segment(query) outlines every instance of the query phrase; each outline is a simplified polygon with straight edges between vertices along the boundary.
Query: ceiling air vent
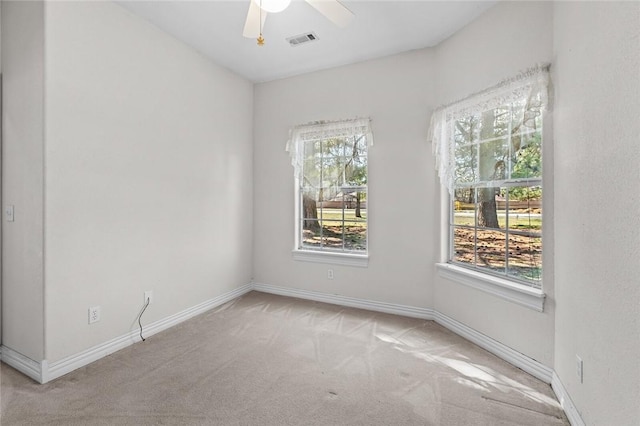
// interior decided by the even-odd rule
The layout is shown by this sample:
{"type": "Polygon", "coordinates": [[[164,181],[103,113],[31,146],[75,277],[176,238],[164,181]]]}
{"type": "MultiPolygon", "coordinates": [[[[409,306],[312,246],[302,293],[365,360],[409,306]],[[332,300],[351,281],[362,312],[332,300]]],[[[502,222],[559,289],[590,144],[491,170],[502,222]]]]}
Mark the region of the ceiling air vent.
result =
{"type": "Polygon", "coordinates": [[[306,33],[286,38],[286,39],[289,43],[291,46],[295,46],[307,43],[318,40],[317,34],[310,32],[306,33]]]}

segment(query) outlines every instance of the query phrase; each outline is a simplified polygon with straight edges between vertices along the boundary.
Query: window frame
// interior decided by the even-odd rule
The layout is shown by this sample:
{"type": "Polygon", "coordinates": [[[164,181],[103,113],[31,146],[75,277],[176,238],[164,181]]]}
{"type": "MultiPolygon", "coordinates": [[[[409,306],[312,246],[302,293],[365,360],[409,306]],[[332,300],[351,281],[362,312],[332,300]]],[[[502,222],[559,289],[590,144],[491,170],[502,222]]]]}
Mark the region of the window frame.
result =
{"type": "MultiPolygon", "coordinates": [[[[487,228],[478,226],[476,220],[474,226],[462,225],[455,225],[455,210],[454,206],[455,200],[449,196],[448,209],[448,244],[447,263],[455,265],[482,273],[494,276],[535,289],[541,290],[543,285],[542,275],[537,285],[532,281],[524,280],[508,273],[509,268],[510,258],[508,254],[510,237],[514,235],[522,235],[526,232],[510,229],[508,223],[510,213],[508,206],[509,202],[508,197],[505,203],[505,228],[487,228]],[[487,268],[483,268],[455,260],[455,228],[472,229],[477,236],[478,230],[494,231],[502,233],[505,237],[505,273],[497,272],[487,268]]],[[[524,187],[532,188],[539,187],[544,188],[543,181],[540,177],[539,179],[530,179],[526,181],[519,181],[516,183],[528,183],[528,185],[515,185],[511,182],[503,186],[490,187],[493,188],[507,189],[517,187],[523,188],[524,187]]],[[[542,229],[544,225],[543,215],[541,212],[541,226],[539,238],[544,241],[542,229]]],[[[541,260],[541,270],[544,263],[542,260],[544,249],[542,249],[540,254],[541,260]]],[[[477,256],[478,246],[476,241],[474,248],[475,257],[477,256]]],[[[471,186],[468,188],[481,189],[483,186],[471,186]]],[[[472,214],[477,215],[477,210],[474,209],[472,214]]],[[[545,203],[541,200],[543,207],[545,203]]],[[[529,238],[536,238],[530,235],[529,238]]],[[[544,194],[544,189],[542,189],[542,194],[544,194]]]]}
{"type": "MultiPolygon", "coordinates": [[[[294,246],[292,250],[292,256],[294,260],[311,262],[360,267],[368,267],[369,255],[369,210],[370,206],[369,185],[369,149],[372,144],[370,131],[362,133],[354,131],[345,136],[340,136],[346,138],[354,138],[361,134],[364,138],[364,147],[366,155],[366,167],[367,183],[357,187],[364,187],[366,194],[366,216],[363,220],[366,224],[366,250],[350,250],[330,248],[321,248],[305,247],[303,243],[302,232],[304,218],[303,205],[303,187],[300,176],[296,173],[294,177],[294,246]]],[[[333,136],[324,136],[313,140],[316,141],[323,141],[337,138],[333,136]]],[[[341,222],[343,227],[351,221],[343,217],[337,220],[341,222]]],[[[303,144],[311,141],[291,141],[290,142],[303,144]]],[[[302,164],[301,175],[304,175],[304,164],[302,164]]],[[[353,186],[345,184],[341,187],[353,186]]],[[[343,232],[343,248],[345,235],[343,232]]],[[[318,212],[322,215],[320,206],[318,212]]],[[[322,221],[321,216],[317,220],[322,221]]],[[[350,123],[348,119],[345,123],[350,123]]]]}
{"type": "MultiPolygon", "coordinates": [[[[456,218],[455,197],[451,196],[448,208],[449,223],[447,263],[466,268],[537,289],[542,290],[542,273],[538,280],[529,280],[510,273],[510,241],[510,237],[523,236],[530,238],[539,238],[542,243],[543,209],[540,215],[541,226],[538,237],[531,232],[519,231],[510,227],[511,212],[509,191],[513,188],[540,188],[541,194],[540,204],[544,206],[542,197],[544,193],[543,174],[544,166],[540,171],[540,175],[519,177],[513,176],[517,162],[513,162],[514,156],[512,149],[514,136],[519,138],[519,144],[525,141],[533,141],[539,135],[540,162],[544,162],[545,118],[542,112],[531,129],[514,134],[512,128],[515,108],[525,100],[521,98],[496,107],[478,111],[474,115],[478,116],[490,111],[504,114],[506,110],[509,114],[508,123],[503,134],[482,139],[478,134],[460,144],[456,139],[456,132],[453,128],[459,120],[469,118],[464,116],[452,121],[449,138],[453,146],[454,164],[459,165],[458,149],[470,148],[474,153],[472,181],[453,179],[453,192],[460,190],[473,191],[473,225],[462,225],[454,223],[456,218]],[[477,239],[479,231],[501,233],[505,238],[504,271],[500,272],[477,266],[477,259],[479,251],[479,243],[477,239]],[[478,213],[479,193],[482,189],[505,190],[504,228],[478,226],[478,213]],[[499,159],[504,175],[499,177],[495,176],[488,178],[482,175],[481,169],[484,162],[482,152],[483,147],[501,141],[503,148],[507,148],[506,155],[499,159]],[[473,230],[474,236],[473,250],[475,262],[467,263],[456,259],[455,229],[464,229],[473,230]]],[[[540,253],[540,266],[541,272],[543,263],[541,248],[540,253]]],[[[462,170],[469,170],[465,165],[462,170]]],[[[456,171],[460,169],[456,165],[456,171]]],[[[521,148],[527,147],[528,143],[521,148]]]]}
{"type": "MultiPolygon", "coordinates": [[[[544,312],[546,297],[544,279],[539,289],[522,283],[504,276],[499,276],[478,269],[462,266],[458,263],[451,263],[450,258],[453,249],[451,232],[453,228],[451,224],[453,209],[453,198],[445,186],[439,184],[440,190],[440,261],[436,263],[436,273],[440,277],[489,294],[502,299],[539,312],[544,312]]],[[[548,216],[552,214],[552,189],[544,178],[544,170],[551,166],[552,160],[548,154],[544,154],[545,146],[549,146],[552,135],[552,114],[544,110],[542,117],[543,176],[539,179],[543,188],[542,205],[544,214],[548,216]]],[[[542,229],[542,239],[546,233],[545,229],[552,225],[547,221],[543,220],[542,229]]],[[[543,249],[543,264],[548,263],[544,259],[550,255],[551,248],[543,249]]]]}
{"type": "MultiPolygon", "coordinates": [[[[549,89],[550,85],[550,64],[538,64],[493,86],[446,105],[434,109],[431,116],[428,138],[432,145],[436,168],[440,182],[440,218],[439,261],[435,264],[437,276],[468,286],[538,311],[543,312],[545,297],[545,280],[553,276],[548,268],[553,267],[553,238],[548,240],[552,246],[545,246],[540,254],[540,264],[544,266],[540,281],[528,280],[525,276],[523,282],[513,278],[506,268],[506,257],[510,254],[505,251],[505,275],[495,275],[481,267],[475,268],[475,262],[469,267],[462,266],[460,262],[450,262],[454,257],[454,236],[455,222],[453,221],[456,177],[465,175],[456,174],[460,163],[456,163],[454,129],[455,122],[467,116],[480,114],[484,111],[494,110],[508,104],[513,105],[527,98],[527,108],[532,108],[540,112],[543,123],[541,131],[543,155],[541,162],[543,174],[536,175],[537,182],[525,187],[539,186],[543,187],[541,199],[544,217],[539,235],[546,240],[549,233],[553,231],[553,189],[550,182],[546,179],[553,167],[553,150],[548,148],[553,144],[549,89]]],[[[478,198],[474,198],[474,221],[478,208],[478,198]]],[[[477,187],[476,175],[471,173],[470,177],[477,187]]],[[[505,173],[503,180],[508,181],[509,175],[505,173]]],[[[493,188],[503,187],[492,183],[493,188]]],[[[479,224],[474,222],[474,231],[479,224]]],[[[489,180],[501,180],[494,177],[489,180]]],[[[524,119],[531,120],[531,116],[524,119]]]]}

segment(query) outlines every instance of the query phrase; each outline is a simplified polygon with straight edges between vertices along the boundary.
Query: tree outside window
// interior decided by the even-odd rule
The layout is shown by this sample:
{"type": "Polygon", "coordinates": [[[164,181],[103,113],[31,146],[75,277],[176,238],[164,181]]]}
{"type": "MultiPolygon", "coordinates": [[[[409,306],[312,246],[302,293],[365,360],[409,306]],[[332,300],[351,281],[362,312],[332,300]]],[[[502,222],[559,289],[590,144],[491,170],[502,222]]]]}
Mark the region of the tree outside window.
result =
{"type": "Polygon", "coordinates": [[[298,191],[299,201],[299,224],[298,248],[303,249],[363,253],[367,252],[367,151],[368,143],[366,134],[355,134],[302,141],[302,170],[300,174],[298,191]]]}
{"type": "Polygon", "coordinates": [[[541,288],[542,270],[542,118],[539,99],[529,98],[461,118],[454,122],[453,138],[455,162],[453,199],[451,209],[451,262],[492,273],[504,275],[537,288],[541,288]]]}

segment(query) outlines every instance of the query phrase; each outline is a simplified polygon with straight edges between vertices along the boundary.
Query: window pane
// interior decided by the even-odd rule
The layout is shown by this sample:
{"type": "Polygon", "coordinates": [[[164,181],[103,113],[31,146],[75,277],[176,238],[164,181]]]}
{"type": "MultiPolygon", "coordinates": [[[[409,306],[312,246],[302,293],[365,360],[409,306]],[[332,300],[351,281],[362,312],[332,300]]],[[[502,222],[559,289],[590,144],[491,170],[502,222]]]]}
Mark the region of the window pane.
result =
{"type": "MultiPolygon", "coordinates": [[[[356,138],[354,137],[345,137],[343,140],[342,146],[341,153],[340,155],[348,159],[348,158],[352,158],[354,156],[354,143],[356,142],[356,138]]],[[[356,145],[355,149],[356,148],[355,154],[357,155],[357,149],[358,147],[356,145]]]]}
{"type": "Polygon", "coordinates": [[[540,93],[537,93],[534,97],[522,100],[513,104],[513,128],[517,130],[525,132],[538,131],[542,129],[542,113],[540,93]]]}
{"type": "Polygon", "coordinates": [[[454,139],[456,146],[463,145],[479,141],[480,135],[480,120],[479,116],[468,116],[455,122],[454,127],[454,139]]]}
{"type": "MultiPolygon", "coordinates": [[[[498,108],[493,111],[493,116],[494,120],[492,124],[492,131],[493,137],[507,136],[510,132],[511,128],[511,122],[510,124],[512,118],[511,105],[504,105],[498,108]]],[[[488,130],[486,126],[484,131],[488,130]]],[[[487,137],[483,135],[485,138],[487,137]]]]}
{"type": "Polygon", "coordinates": [[[322,242],[324,248],[342,250],[343,246],[343,236],[342,221],[330,220],[326,221],[321,221],[322,231],[323,235],[322,242]]]}
{"type": "Polygon", "coordinates": [[[367,226],[366,222],[358,221],[360,222],[356,222],[346,221],[345,224],[345,249],[352,251],[362,251],[366,250],[367,244],[367,226]]]}
{"type": "Polygon", "coordinates": [[[504,208],[499,196],[500,192],[500,188],[491,187],[486,188],[480,188],[476,189],[476,202],[475,206],[476,210],[476,219],[478,227],[482,228],[503,229],[505,220],[499,221],[501,215],[503,220],[504,218],[504,210],[501,212],[497,209],[500,207],[504,208]]]}
{"type": "Polygon", "coordinates": [[[455,175],[456,183],[467,183],[476,182],[478,179],[478,163],[477,159],[478,153],[478,145],[464,145],[462,146],[456,147],[455,151],[456,161],[456,166],[455,175]]]}
{"type": "Polygon", "coordinates": [[[321,217],[324,226],[335,227],[342,227],[342,212],[341,201],[328,201],[323,203],[325,205],[321,212],[321,217]]]}
{"type": "Polygon", "coordinates": [[[521,100],[513,103],[512,106],[512,119],[511,123],[512,129],[512,134],[521,132],[525,132],[531,130],[531,129],[522,125],[523,123],[525,109],[526,103],[526,98],[521,100]]]}
{"type": "Polygon", "coordinates": [[[316,161],[321,159],[321,149],[322,145],[321,141],[308,141],[304,143],[304,157],[305,161],[312,160],[316,161]]]}
{"type": "Polygon", "coordinates": [[[304,152],[305,158],[314,157],[318,156],[318,159],[321,151],[322,143],[320,140],[314,140],[310,141],[305,141],[304,144],[304,152]]]}
{"type": "Polygon", "coordinates": [[[344,184],[353,186],[364,185],[367,183],[367,150],[366,139],[362,134],[353,138],[352,144],[345,149],[345,157],[344,161],[345,167],[345,175],[344,184]]]}
{"type": "Polygon", "coordinates": [[[492,230],[478,229],[476,235],[477,240],[476,259],[476,266],[480,268],[492,270],[491,271],[504,273],[506,266],[506,237],[504,232],[496,231],[492,230]]]}
{"type": "Polygon", "coordinates": [[[320,248],[321,244],[321,230],[320,225],[318,220],[309,219],[307,220],[301,220],[301,246],[305,248],[320,248]]]}
{"type": "Polygon", "coordinates": [[[321,179],[321,168],[322,166],[320,152],[321,143],[318,141],[313,141],[304,143],[303,182],[299,183],[304,186],[319,188],[321,179]]]}
{"type": "Polygon", "coordinates": [[[343,157],[331,157],[323,159],[323,186],[325,189],[324,200],[328,201],[336,197],[339,192],[339,187],[344,186],[345,174],[345,166],[343,157]]]}
{"type": "Polygon", "coordinates": [[[508,147],[506,139],[499,139],[481,143],[479,146],[479,175],[481,181],[502,180],[506,178],[506,163],[505,161],[508,157],[508,147]]]}
{"type": "MultiPolygon", "coordinates": [[[[508,193],[508,210],[509,230],[527,232],[540,236],[542,229],[542,189],[539,185],[534,187],[521,187],[503,188],[501,191],[502,195],[508,193]]],[[[501,207],[499,202],[499,209],[501,207]]]]}
{"type": "Polygon", "coordinates": [[[541,237],[533,237],[511,233],[509,237],[509,262],[508,275],[518,279],[532,281],[534,285],[539,287],[542,277],[542,241],[541,237]]]}
{"type": "Polygon", "coordinates": [[[324,158],[333,157],[344,157],[345,142],[347,138],[330,138],[332,139],[327,139],[322,142],[322,153],[324,158]]]}
{"type": "Polygon", "coordinates": [[[345,219],[360,222],[366,222],[367,216],[367,189],[361,187],[356,190],[350,192],[350,196],[345,202],[345,219]]]}
{"type": "Polygon", "coordinates": [[[320,192],[317,188],[305,187],[301,189],[302,193],[302,201],[301,210],[302,218],[307,219],[318,219],[318,212],[321,206],[321,203],[319,203],[320,196],[320,192]]]}
{"type": "Polygon", "coordinates": [[[345,173],[344,184],[353,186],[357,186],[366,185],[367,181],[367,156],[359,156],[357,157],[347,157],[345,160],[345,173]]]}
{"type": "Polygon", "coordinates": [[[520,135],[515,135],[512,137],[511,174],[511,178],[538,178],[542,177],[542,141],[540,132],[520,135]]]}
{"type": "Polygon", "coordinates": [[[458,225],[475,226],[475,190],[472,188],[466,188],[462,189],[456,189],[453,204],[453,224],[458,225]]]}
{"type": "Polygon", "coordinates": [[[475,230],[471,228],[458,227],[454,227],[453,232],[454,237],[453,258],[454,261],[468,264],[472,266],[475,264],[475,230]]]}
{"type": "Polygon", "coordinates": [[[304,153],[303,176],[299,189],[300,203],[299,218],[300,228],[299,243],[302,248],[311,248],[334,251],[367,251],[367,141],[364,135],[329,138],[324,140],[304,143],[304,153]]]}
{"type": "Polygon", "coordinates": [[[451,260],[479,269],[501,274],[526,282],[535,287],[541,284],[542,237],[542,186],[529,186],[511,187],[518,179],[539,181],[542,176],[542,120],[539,99],[521,99],[523,100],[457,120],[454,125],[452,140],[454,147],[456,169],[454,175],[456,185],[451,208],[451,260]],[[504,182],[504,187],[484,187],[488,185],[497,185],[504,182]]]}

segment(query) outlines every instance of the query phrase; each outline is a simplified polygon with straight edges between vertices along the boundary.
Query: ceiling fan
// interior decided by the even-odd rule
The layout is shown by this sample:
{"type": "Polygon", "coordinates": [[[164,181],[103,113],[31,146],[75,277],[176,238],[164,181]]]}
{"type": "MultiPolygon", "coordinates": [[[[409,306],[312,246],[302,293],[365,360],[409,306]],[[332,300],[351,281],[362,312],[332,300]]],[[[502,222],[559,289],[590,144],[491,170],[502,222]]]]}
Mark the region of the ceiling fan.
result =
{"type": "MultiPolygon", "coordinates": [[[[258,45],[262,46],[264,42],[262,35],[262,30],[268,13],[277,13],[286,9],[292,0],[249,0],[250,4],[243,32],[243,36],[247,38],[257,38],[258,45]]],[[[310,5],[336,25],[342,28],[346,27],[354,18],[354,14],[337,0],[304,0],[310,5]]]]}

